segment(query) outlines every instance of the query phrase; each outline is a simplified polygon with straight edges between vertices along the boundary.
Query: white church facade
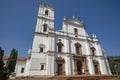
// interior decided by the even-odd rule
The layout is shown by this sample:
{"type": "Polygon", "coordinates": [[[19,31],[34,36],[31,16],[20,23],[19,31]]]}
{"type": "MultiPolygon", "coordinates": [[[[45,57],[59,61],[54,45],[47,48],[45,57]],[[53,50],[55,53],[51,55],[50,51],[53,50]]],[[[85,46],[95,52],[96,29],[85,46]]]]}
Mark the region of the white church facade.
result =
{"type": "Polygon", "coordinates": [[[97,74],[103,74],[110,75],[111,73],[107,59],[107,58],[95,34],[91,38],[86,32],[84,23],[80,21],[76,18],[73,15],[73,17],[68,19],[64,17],[63,23],[62,26],[62,30],[55,30],[54,27],[54,7],[48,4],[42,3],[40,3],[40,4],[37,17],[37,21],[35,29],[35,31],[33,39],[32,49],[29,50],[28,57],[26,64],[25,72],[24,75],[27,76],[47,76],[66,75],[79,75],[88,74],[92,75],[97,74]]]}

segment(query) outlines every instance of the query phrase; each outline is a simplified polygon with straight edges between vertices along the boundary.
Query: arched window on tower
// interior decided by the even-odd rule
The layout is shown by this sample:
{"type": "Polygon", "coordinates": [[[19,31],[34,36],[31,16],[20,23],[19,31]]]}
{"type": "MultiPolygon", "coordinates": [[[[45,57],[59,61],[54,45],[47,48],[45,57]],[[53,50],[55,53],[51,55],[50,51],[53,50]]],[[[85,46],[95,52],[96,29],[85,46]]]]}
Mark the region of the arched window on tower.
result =
{"type": "Polygon", "coordinates": [[[62,48],[63,46],[62,42],[58,42],[60,43],[57,43],[58,48],[58,52],[62,52],[62,48]]]}
{"type": "Polygon", "coordinates": [[[81,43],[80,45],[77,41],[77,43],[75,43],[75,46],[76,54],[81,55],[82,55],[81,43]]]}
{"type": "Polygon", "coordinates": [[[94,57],[95,55],[95,51],[97,50],[93,47],[91,47],[91,52],[94,57]]]}
{"type": "Polygon", "coordinates": [[[47,24],[44,24],[43,27],[43,32],[47,32],[47,26],[48,28],[47,24]]]}
{"type": "Polygon", "coordinates": [[[48,10],[45,10],[45,16],[48,16],[48,10]]]}

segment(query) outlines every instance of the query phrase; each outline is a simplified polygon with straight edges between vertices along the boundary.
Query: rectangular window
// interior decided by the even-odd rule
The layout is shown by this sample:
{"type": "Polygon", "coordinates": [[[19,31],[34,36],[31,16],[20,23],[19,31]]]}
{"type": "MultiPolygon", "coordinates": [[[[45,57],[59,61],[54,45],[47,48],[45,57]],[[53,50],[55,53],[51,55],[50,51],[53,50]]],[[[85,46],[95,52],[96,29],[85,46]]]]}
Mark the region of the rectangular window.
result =
{"type": "Polygon", "coordinates": [[[44,24],[43,27],[43,32],[47,32],[47,24],[44,24]]]}
{"type": "Polygon", "coordinates": [[[47,27],[44,27],[44,30],[42,31],[46,32],[47,31],[47,27]]]}
{"type": "Polygon", "coordinates": [[[41,70],[44,70],[44,65],[41,65],[41,70]]]}
{"type": "Polygon", "coordinates": [[[76,53],[79,54],[80,52],[80,50],[78,46],[76,48],[76,53]]]}
{"type": "Polygon", "coordinates": [[[41,46],[40,51],[41,52],[43,52],[43,48],[41,46]]]}
{"type": "Polygon", "coordinates": [[[58,52],[62,52],[62,46],[58,46],[58,52]]]}
{"type": "Polygon", "coordinates": [[[21,73],[24,73],[24,68],[21,68],[21,73]]]}

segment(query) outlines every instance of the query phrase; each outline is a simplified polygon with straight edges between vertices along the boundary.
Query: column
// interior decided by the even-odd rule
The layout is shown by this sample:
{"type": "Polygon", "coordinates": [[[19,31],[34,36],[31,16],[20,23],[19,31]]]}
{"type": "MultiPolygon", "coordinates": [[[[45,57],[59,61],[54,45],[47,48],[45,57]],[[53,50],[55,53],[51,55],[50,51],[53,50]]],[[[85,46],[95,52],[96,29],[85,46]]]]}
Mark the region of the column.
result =
{"type": "Polygon", "coordinates": [[[73,69],[74,75],[76,75],[77,68],[76,65],[76,60],[74,58],[74,71],[73,69]]]}

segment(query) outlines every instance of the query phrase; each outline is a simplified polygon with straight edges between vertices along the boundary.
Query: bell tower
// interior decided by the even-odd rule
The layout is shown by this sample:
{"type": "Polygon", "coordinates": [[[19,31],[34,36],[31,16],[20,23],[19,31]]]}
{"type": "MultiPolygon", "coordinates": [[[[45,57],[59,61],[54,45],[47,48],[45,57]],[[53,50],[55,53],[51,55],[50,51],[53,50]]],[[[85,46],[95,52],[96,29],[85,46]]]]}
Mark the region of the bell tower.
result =
{"type": "Polygon", "coordinates": [[[36,25],[35,32],[46,33],[50,30],[48,29],[53,29],[54,27],[54,7],[50,5],[44,3],[40,3],[38,12],[37,21],[36,25]]]}

